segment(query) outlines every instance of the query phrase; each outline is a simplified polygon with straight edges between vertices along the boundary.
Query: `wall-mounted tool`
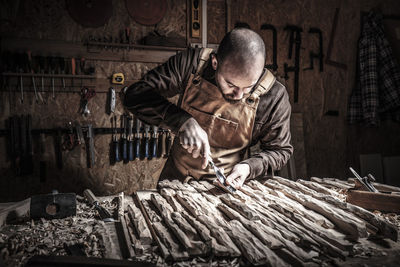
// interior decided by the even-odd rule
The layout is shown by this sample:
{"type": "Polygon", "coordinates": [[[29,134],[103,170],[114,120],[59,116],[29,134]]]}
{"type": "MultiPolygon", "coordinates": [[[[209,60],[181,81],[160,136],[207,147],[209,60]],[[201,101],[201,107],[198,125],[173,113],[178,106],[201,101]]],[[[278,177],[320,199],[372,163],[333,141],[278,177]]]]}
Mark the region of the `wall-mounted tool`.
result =
{"type": "MultiPolygon", "coordinates": [[[[47,58],[49,69],[49,73],[51,74],[55,74],[57,67],[57,63],[55,58],[51,56],[48,56],[47,58]]],[[[54,80],[54,76],[52,76],[51,79],[52,94],[52,98],[55,99],[55,89],[54,80]]]]}
{"type": "Polygon", "coordinates": [[[332,27],[328,44],[327,55],[325,59],[325,63],[332,66],[343,69],[343,70],[347,70],[347,65],[343,63],[337,62],[331,59],[331,53],[333,48],[333,44],[337,27],[340,10],[340,8],[336,8],[333,20],[332,27]]]}
{"type": "Polygon", "coordinates": [[[124,163],[126,163],[128,162],[127,145],[127,115],[125,114],[124,113],[121,117],[121,128],[122,130],[120,142],[121,148],[122,159],[124,163]]]}
{"type": "Polygon", "coordinates": [[[87,136],[87,145],[86,143],[87,149],[87,163],[89,169],[95,165],[95,156],[94,139],[94,135],[93,128],[91,124],[88,124],[87,127],[86,138],[87,136]]]}
{"type": "Polygon", "coordinates": [[[201,0],[192,0],[191,3],[191,18],[190,27],[191,37],[196,38],[200,38],[201,36],[201,21],[202,11],[201,7],[202,5],[201,0]]]}
{"type": "Polygon", "coordinates": [[[110,87],[109,90],[107,97],[107,114],[110,115],[115,112],[116,99],[116,95],[115,90],[113,87],[110,87]]]}
{"type": "Polygon", "coordinates": [[[79,111],[83,116],[87,116],[90,114],[90,110],[88,108],[88,101],[96,95],[94,88],[89,88],[85,87],[81,89],[81,98],[79,111]]]}
{"type": "MultiPolygon", "coordinates": [[[[59,73],[64,75],[65,73],[65,59],[61,57],[56,58],[58,59],[58,63],[59,73]]],[[[62,77],[62,85],[64,91],[66,88],[65,79],[66,78],[62,77]]]]}
{"type": "Polygon", "coordinates": [[[295,62],[294,66],[290,66],[286,63],[285,62],[284,67],[285,79],[288,80],[289,79],[288,72],[294,72],[294,103],[298,103],[299,78],[300,58],[301,36],[302,28],[293,25],[289,25],[284,28],[285,31],[289,31],[290,37],[289,42],[288,59],[292,59],[293,46],[295,46],[295,62]]]}
{"type": "Polygon", "coordinates": [[[110,152],[111,150],[110,161],[111,164],[115,164],[117,162],[121,161],[119,149],[119,143],[117,137],[117,116],[115,116],[111,118],[111,122],[113,130],[111,146],[110,152]]]}
{"type": "Polygon", "coordinates": [[[274,71],[275,71],[278,69],[277,58],[277,31],[275,27],[273,25],[269,24],[264,24],[262,25],[261,26],[261,30],[268,30],[272,31],[272,35],[273,51],[273,63],[271,64],[267,64],[265,67],[274,71]]]}
{"type": "Polygon", "coordinates": [[[168,130],[166,135],[165,144],[165,152],[164,156],[166,159],[169,155],[172,144],[172,139],[171,132],[172,131],[168,130]]]}
{"type": "Polygon", "coordinates": [[[157,158],[157,154],[158,138],[158,127],[156,126],[152,126],[152,138],[151,142],[152,146],[152,158],[157,158]]]}
{"type": "Polygon", "coordinates": [[[144,124],[144,130],[143,143],[143,147],[144,151],[143,152],[143,157],[142,155],[141,159],[151,159],[151,154],[149,152],[150,138],[149,134],[150,126],[148,124],[144,124]]]}
{"type": "Polygon", "coordinates": [[[134,159],[134,154],[133,137],[133,120],[132,116],[128,116],[128,120],[127,124],[128,130],[127,144],[128,148],[128,161],[133,161],[134,159]]]}
{"type": "MultiPolygon", "coordinates": [[[[28,72],[33,73],[35,73],[33,66],[33,62],[32,58],[31,51],[27,51],[26,56],[27,54],[26,59],[28,63],[29,68],[28,72]]],[[[35,78],[34,76],[31,76],[32,85],[34,89],[36,103],[39,103],[39,99],[36,85],[35,78]]]]}
{"type": "Polygon", "coordinates": [[[160,128],[160,130],[158,140],[158,149],[157,157],[159,158],[164,157],[165,153],[165,149],[166,133],[164,129],[160,128]]]}
{"type": "MultiPolygon", "coordinates": [[[[39,67],[39,73],[44,74],[47,72],[47,62],[46,57],[42,56],[36,56],[35,59],[38,63],[39,67]]],[[[44,88],[44,76],[42,76],[40,77],[41,81],[41,90],[42,98],[43,103],[47,103],[46,102],[44,99],[44,93],[45,95],[44,88]]]]}
{"type": "Polygon", "coordinates": [[[120,84],[120,85],[124,84],[125,78],[123,73],[114,73],[112,76],[111,83],[114,84],[120,84]]]}
{"type": "Polygon", "coordinates": [[[73,150],[76,144],[75,140],[75,136],[73,127],[72,122],[68,122],[66,126],[67,130],[67,132],[64,136],[64,140],[62,144],[62,148],[65,152],[65,150],[69,150],[69,151],[73,150]]]}
{"type": "Polygon", "coordinates": [[[321,30],[317,28],[310,28],[308,32],[309,33],[313,34],[317,34],[317,35],[319,39],[319,47],[318,52],[310,51],[309,57],[310,55],[310,67],[306,68],[303,69],[305,70],[312,70],[314,65],[314,60],[316,57],[319,61],[319,71],[322,72],[323,72],[323,56],[324,58],[323,51],[323,39],[321,30]]]}
{"type": "Polygon", "coordinates": [[[135,159],[140,159],[141,157],[141,142],[142,136],[140,131],[141,127],[141,121],[137,118],[136,117],[135,130],[135,159]]]}
{"type": "Polygon", "coordinates": [[[84,137],[81,125],[77,122],[75,124],[76,138],[77,136],[76,141],[76,145],[80,145],[84,144],[84,137]]]}

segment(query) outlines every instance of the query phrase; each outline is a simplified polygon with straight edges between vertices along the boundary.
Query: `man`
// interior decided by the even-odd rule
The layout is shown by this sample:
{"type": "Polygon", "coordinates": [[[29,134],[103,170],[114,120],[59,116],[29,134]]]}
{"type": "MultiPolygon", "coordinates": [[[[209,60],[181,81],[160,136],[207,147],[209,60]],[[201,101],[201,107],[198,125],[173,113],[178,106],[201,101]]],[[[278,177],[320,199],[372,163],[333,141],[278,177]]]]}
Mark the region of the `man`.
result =
{"type": "Polygon", "coordinates": [[[126,93],[124,103],[125,107],[141,119],[150,124],[166,127],[176,135],[169,157],[159,179],[182,179],[192,177],[196,179],[216,177],[213,169],[207,164],[210,156],[217,166],[224,169],[228,184],[238,189],[248,179],[265,176],[269,170],[278,170],[287,162],[293,150],[290,141],[289,124],[291,109],[286,90],[265,67],[265,46],[261,37],[253,31],[245,28],[236,28],[225,36],[219,46],[217,53],[213,53],[210,49],[197,49],[191,48],[170,58],[167,62],[149,72],[138,82],[130,86],[126,93]],[[249,147],[259,142],[262,151],[246,159],[249,147]],[[176,106],[166,99],[178,95],[179,100],[176,106]]]}

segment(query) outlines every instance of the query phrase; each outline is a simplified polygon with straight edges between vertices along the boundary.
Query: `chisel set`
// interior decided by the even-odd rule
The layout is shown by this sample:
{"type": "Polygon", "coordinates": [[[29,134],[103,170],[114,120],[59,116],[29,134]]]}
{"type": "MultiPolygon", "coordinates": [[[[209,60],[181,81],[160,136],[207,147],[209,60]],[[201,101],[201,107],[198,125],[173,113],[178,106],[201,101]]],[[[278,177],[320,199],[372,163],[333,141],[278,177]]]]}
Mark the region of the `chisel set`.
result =
{"type": "Polygon", "coordinates": [[[110,146],[110,164],[114,164],[118,162],[128,163],[135,160],[150,160],[156,158],[167,158],[172,144],[172,138],[170,130],[163,129],[159,127],[146,124],[138,119],[124,113],[120,118],[119,123],[117,116],[111,117],[112,128],[95,128],[90,124],[82,125],[77,122],[67,122],[64,128],[59,127],[46,129],[32,129],[32,119],[31,115],[16,115],[8,118],[6,122],[7,129],[0,130],[0,135],[6,135],[8,139],[8,145],[7,154],[17,175],[31,175],[34,171],[34,165],[35,153],[40,161],[39,168],[41,181],[45,181],[46,177],[50,151],[54,151],[54,157],[55,165],[59,170],[63,169],[63,156],[65,152],[71,151],[78,147],[85,146],[87,157],[87,167],[92,168],[95,164],[95,155],[94,136],[100,134],[111,134],[112,138],[110,146]],[[46,136],[52,136],[54,148],[50,149],[46,146],[46,136]],[[34,150],[35,147],[39,148],[34,150]]]}
{"type": "Polygon", "coordinates": [[[150,160],[154,158],[168,157],[172,142],[171,131],[144,123],[138,119],[126,114],[123,114],[120,119],[120,135],[118,139],[118,119],[116,115],[110,119],[113,126],[113,130],[112,141],[110,147],[110,163],[113,164],[120,162],[127,163],[136,159],[142,160],[146,159],[150,160]]]}

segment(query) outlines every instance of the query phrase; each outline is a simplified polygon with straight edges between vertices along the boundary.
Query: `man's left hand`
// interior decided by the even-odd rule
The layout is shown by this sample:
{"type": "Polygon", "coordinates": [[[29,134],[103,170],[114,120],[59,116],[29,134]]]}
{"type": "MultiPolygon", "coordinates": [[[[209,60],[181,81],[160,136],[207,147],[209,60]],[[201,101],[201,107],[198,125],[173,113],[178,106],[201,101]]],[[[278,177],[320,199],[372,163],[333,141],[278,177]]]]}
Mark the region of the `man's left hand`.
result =
{"type": "Polygon", "coordinates": [[[245,163],[241,163],[234,166],[231,173],[227,176],[226,183],[227,185],[231,185],[233,187],[237,189],[241,187],[250,173],[250,167],[249,165],[245,163]]]}

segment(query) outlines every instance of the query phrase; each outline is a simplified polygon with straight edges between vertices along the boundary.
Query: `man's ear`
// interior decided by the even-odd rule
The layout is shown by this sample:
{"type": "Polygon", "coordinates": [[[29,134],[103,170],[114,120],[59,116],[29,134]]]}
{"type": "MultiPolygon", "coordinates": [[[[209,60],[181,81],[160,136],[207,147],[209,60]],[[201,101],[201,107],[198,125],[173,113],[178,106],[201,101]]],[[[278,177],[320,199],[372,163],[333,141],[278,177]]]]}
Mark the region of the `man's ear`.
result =
{"type": "Polygon", "coordinates": [[[217,58],[215,54],[212,54],[211,57],[212,68],[215,70],[217,69],[218,63],[217,58]]]}

